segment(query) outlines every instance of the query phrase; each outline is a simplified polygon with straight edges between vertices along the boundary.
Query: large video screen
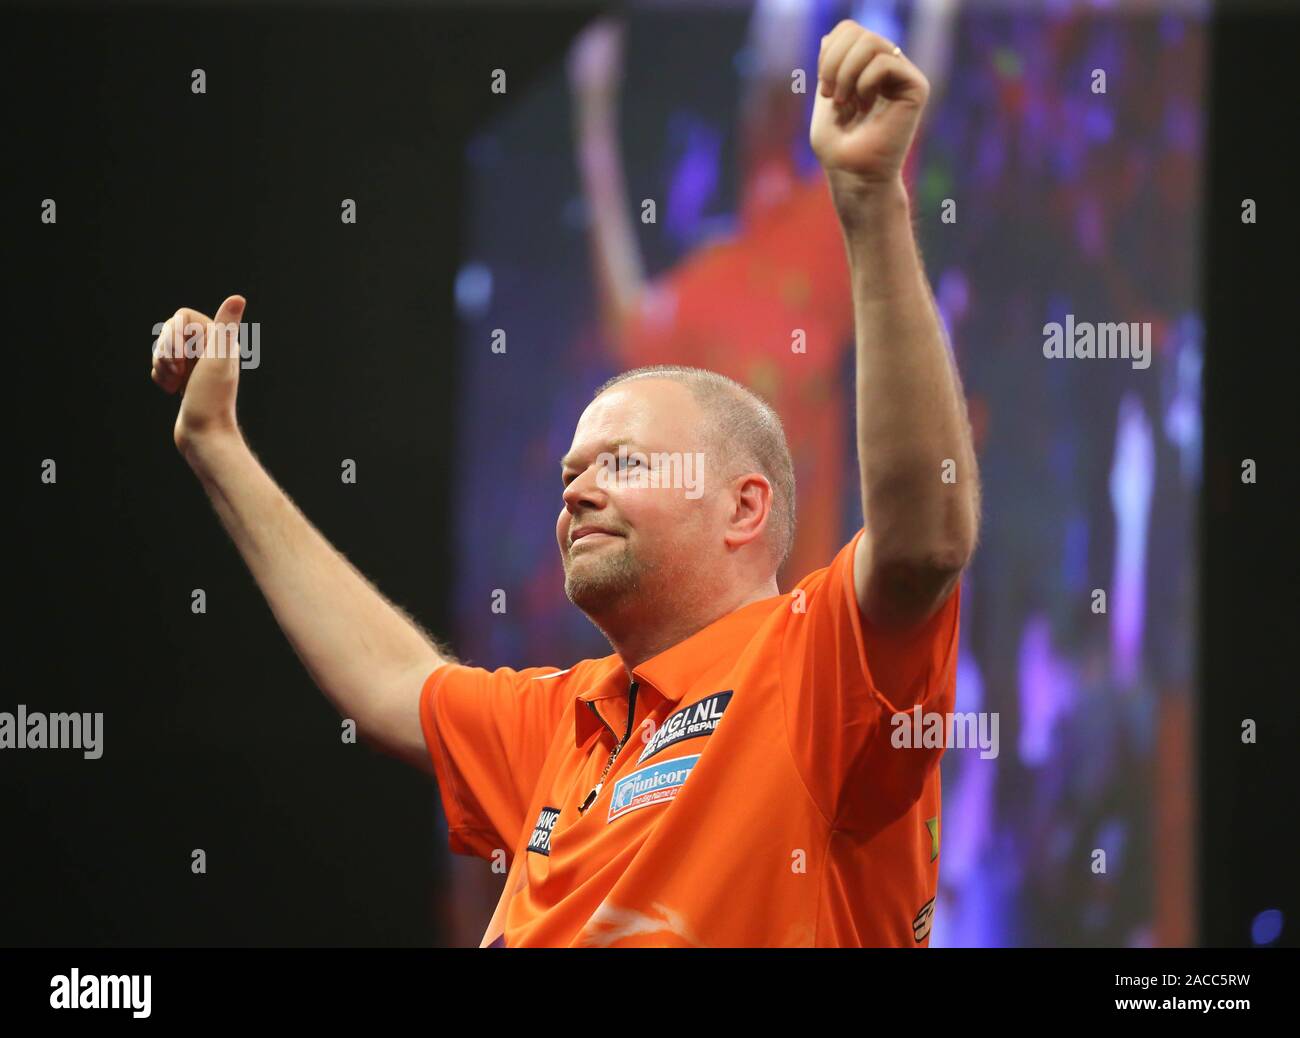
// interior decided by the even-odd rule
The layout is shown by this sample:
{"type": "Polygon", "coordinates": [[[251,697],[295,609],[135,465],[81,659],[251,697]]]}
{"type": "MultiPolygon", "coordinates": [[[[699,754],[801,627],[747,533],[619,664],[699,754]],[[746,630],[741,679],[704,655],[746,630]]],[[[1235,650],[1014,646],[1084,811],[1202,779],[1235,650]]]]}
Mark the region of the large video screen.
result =
{"type": "Polygon", "coordinates": [[[957,708],[997,718],[989,744],[946,751],[942,766],[944,832],[931,946],[1194,944],[1193,759],[1202,325],[1198,287],[1206,12],[1197,4],[780,3],[749,6],[640,8],[594,23],[575,40],[567,61],[526,86],[512,84],[499,116],[466,154],[465,257],[456,284],[460,381],[456,642],[461,657],[481,667],[567,665],[611,650],[565,595],[553,524],[561,505],[558,461],[594,388],[615,372],[650,363],[683,363],[722,371],[762,393],[784,418],[798,479],[798,537],[781,588],[826,564],[862,523],[854,443],[852,302],[841,230],[807,139],[819,37],[846,16],[899,41],[931,80],[931,103],[907,171],[918,243],[966,390],[984,487],[980,545],[964,579],[957,708]],[[1087,342],[1125,345],[1127,359],[1099,358],[1087,342]],[[802,352],[791,351],[792,328],[804,334],[802,352]]]}

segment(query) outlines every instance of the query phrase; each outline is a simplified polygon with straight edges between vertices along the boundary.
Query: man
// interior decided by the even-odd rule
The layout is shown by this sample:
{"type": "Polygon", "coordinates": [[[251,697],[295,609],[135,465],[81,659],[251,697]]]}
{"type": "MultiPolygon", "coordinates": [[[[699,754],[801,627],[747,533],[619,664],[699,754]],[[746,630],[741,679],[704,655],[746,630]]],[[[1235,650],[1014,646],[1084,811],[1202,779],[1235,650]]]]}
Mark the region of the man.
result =
{"type": "Polygon", "coordinates": [[[486,671],[452,661],[326,542],[263,471],[241,437],[234,414],[239,358],[227,345],[245,301],[228,297],[213,320],[179,310],[161,337],[152,376],[168,392],[185,389],[173,435],[315,682],[372,743],[436,774],[454,849],[509,864],[505,888],[482,944],[503,946],[794,946],[928,943],[940,845],[938,748],[897,741],[895,720],[913,708],[940,715],[953,709],[960,575],[974,547],[979,510],[976,468],[960,388],[916,252],[901,169],[927,97],[928,82],[892,43],[845,20],[821,42],[811,138],[844,231],[855,303],[857,439],[865,526],[826,568],[809,575],[789,596],[777,594],[776,573],[794,538],[794,479],[781,423],[766,405],[728,378],[690,368],[642,368],[611,381],[583,412],[562,465],[563,489],[557,531],[568,597],[606,634],[614,653],[570,666],[486,671]],[[207,327],[202,357],[173,357],[178,330],[195,321],[207,327]]]}

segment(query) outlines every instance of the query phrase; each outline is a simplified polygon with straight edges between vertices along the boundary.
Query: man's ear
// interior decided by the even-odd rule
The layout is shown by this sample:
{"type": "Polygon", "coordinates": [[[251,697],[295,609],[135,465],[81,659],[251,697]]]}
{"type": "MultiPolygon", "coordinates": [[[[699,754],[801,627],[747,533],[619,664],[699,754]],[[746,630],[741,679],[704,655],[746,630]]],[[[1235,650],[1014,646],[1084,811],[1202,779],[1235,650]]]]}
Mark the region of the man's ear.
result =
{"type": "Polygon", "coordinates": [[[771,515],[773,492],[770,482],[760,473],[754,472],[737,477],[731,484],[730,505],[726,541],[729,547],[737,548],[749,543],[762,536],[767,527],[771,515]]]}

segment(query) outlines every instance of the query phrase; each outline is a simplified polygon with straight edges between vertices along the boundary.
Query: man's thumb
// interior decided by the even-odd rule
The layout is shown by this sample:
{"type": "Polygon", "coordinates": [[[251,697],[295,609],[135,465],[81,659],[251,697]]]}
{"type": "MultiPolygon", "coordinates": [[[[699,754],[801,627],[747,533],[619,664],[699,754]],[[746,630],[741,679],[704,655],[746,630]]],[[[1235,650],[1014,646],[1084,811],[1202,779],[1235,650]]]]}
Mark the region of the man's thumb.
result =
{"type": "Polygon", "coordinates": [[[225,299],[219,308],[214,319],[214,323],[221,324],[239,323],[247,302],[242,295],[231,295],[225,299]]]}
{"type": "Polygon", "coordinates": [[[220,347],[215,356],[238,360],[240,344],[240,324],[246,304],[245,298],[240,295],[231,295],[222,302],[213,320],[213,334],[209,336],[209,347],[216,345],[220,347]]]}

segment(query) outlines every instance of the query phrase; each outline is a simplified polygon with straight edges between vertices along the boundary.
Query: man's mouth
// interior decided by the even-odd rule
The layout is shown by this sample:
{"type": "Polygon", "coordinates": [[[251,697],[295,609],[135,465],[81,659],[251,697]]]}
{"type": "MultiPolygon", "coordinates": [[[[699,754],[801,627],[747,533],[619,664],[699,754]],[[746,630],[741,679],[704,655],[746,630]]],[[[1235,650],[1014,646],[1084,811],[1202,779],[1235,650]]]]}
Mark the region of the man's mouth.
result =
{"type": "Polygon", "coordinates": [[[605,529],[588,526],[584,526],[572,531],[570,538],[570,550],[580,542],[596,542],[615,537],[621,536],[605,529]]]}

